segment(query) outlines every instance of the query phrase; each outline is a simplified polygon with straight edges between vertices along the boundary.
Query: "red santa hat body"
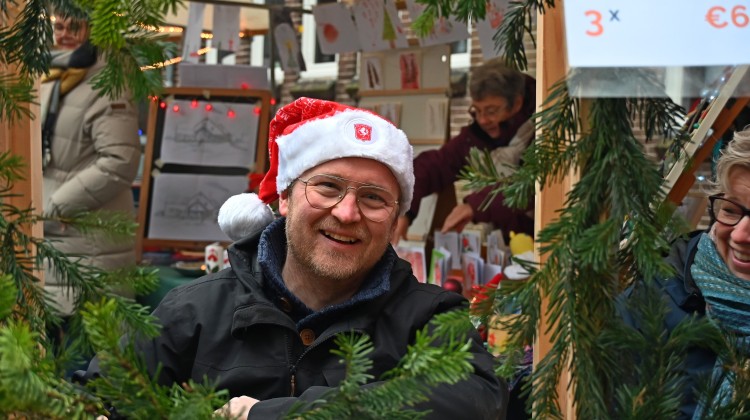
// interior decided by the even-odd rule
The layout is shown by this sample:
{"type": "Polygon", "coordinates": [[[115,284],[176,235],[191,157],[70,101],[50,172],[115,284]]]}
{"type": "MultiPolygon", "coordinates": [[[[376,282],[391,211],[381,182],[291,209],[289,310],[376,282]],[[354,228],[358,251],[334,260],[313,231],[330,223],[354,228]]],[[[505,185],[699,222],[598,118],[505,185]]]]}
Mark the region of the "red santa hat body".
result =
{"type": "Polygon", "coordinates": [[[232,239],[236,240],[263,228],[273,220],[273,214],[267,205],[278,199],[279,195],[306,171],[330,160],[348,157],[358,157],[372,159],[382,163],[390,169],[400,185],[399,214],[404,214],[411,206],[414,185],[413,164],[413,150],[405,134],[387,120],[369,111],[327,101],[308,98],[301,98],[279,109],[269,125],[269,142],[270,168],[260,185],[259,194],[242,194],[230,197],[220,210],[218,217],[221,229],[232,239]]]}

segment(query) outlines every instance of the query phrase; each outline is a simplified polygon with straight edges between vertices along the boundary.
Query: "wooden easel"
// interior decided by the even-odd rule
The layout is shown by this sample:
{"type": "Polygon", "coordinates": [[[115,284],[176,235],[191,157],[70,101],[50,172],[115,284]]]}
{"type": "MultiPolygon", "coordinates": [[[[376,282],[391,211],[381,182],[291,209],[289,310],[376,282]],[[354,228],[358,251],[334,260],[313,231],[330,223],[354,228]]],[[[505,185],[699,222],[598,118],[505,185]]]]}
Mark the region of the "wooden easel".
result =
{"type": "MultiPolygon", "coordinates": [[[[271,92],[266,90],[225,89],[209,88],[168,88],[160,98],[154,98],[149,109],[148,138],[145,150],[143,176],[141,186],[138,219],[139,224],[137,236],[137,258],[140,262],[145,247],[155,247],[163,249],[202,249],[214,240],[182,240],[148,237],[149,220],[154,191],[154,176],[169,168],[162,162],[160,149],[166,112],[172,112],[172,102],[176,100],[202,102],[212,103],[253,104],[258,115],[258,133],[248,133],[247,141],[255,141],[255,160],[252,168],[219,168],[201,167],[186,165],[173,165],[174,170],[180,173],[198,173],[209,174],[213,171],[218,174],[230,174],[235,175],[243,173],[245,176],[252,171],[264,174],[267,166],[267,140],[270,112],[271,92]]],[[[196,186],[185,185],[186,190],[196,186]]],[[[234,195],[244,191],[234,191],[234,195]]]]}

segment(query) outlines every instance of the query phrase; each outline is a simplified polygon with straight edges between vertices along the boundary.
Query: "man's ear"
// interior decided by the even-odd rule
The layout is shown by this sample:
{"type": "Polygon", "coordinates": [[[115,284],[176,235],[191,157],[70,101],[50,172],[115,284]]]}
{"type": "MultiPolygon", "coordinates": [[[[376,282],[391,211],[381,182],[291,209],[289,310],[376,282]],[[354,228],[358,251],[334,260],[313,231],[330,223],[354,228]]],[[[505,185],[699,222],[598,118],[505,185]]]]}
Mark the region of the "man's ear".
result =
{"type": "Polygon", "coordinates": [[[516,95],[513,104],[511,111],[511,114],[514,115],[520,111],[523,105],[523,96],[519,95],[516,95]]]}
{"type": "Polygon", "coordinates": [[[278,200],[279,204],[278,210],[280,215],[286,217],[288,212],[289,200],[289,194],[288,190],[284,190],[280,195],[278,200]]]}

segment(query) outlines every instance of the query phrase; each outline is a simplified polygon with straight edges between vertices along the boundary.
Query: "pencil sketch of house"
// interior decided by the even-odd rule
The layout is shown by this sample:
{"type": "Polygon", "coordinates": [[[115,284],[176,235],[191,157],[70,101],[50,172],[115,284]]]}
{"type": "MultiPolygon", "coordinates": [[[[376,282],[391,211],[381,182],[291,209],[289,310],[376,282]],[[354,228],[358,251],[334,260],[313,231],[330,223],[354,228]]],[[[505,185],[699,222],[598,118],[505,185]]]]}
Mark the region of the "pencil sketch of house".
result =
{"type": "Polygon", "coordinates": [[[180,143],[190,143],[195,145],[210,144],[233,143],[231,133],[226,130],[223,126],[215,122],[208,117],[205,117],[188,132],[182,131],[175,132],[174,141],[180,143]]]}
{"type": "Polygon", "coordinates": [[[157,216],[178,220],[189,223],[202,223],[210,219],[216,220],[218,212],[218,204],[213,200],[200,192],[188,197],[183,197],[183,199],[169,202],[165,202],[161,210],[157,212],[157,216]]]}

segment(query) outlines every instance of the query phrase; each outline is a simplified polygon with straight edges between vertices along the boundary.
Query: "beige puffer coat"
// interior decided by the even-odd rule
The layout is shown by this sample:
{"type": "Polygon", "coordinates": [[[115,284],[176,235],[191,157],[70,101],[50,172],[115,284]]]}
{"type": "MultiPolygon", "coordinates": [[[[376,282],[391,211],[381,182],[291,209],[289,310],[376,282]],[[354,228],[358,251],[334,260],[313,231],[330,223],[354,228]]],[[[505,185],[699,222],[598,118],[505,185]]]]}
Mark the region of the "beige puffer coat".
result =
{"type": "MultiPolygon", "coordinates": [[[[104,210],[125,212],[135,217],[132,189],[132,183],[137,174],[141,153],[136,110],[128,95],[112,101],[106,96],[99,96],[90,81],[105,64],[101,58],[88,71],[82,81],[60,99],[57,122],[51,144],[51,160],[44,170],[43,179],[44,214],[70,216],[82,211],[104,210]]],[[[110,240],[102,233],[84,235],[69,226],[54,222],[46,222],[44,228],[44,234],[46,238],[55,242],[54,246],[62,252],[83,256],[85,263],[108,269],[129,266],[135,263],[135,240],[110,240]]],[[[52,292],[63,314],[71,314],[73,297],[63,288],[57,275],[48,267],[45,273],[45,289],[52,292]]],[[[53,81],[42,84],[40,97],[43,107],[49,102],[53,81]]]]}

